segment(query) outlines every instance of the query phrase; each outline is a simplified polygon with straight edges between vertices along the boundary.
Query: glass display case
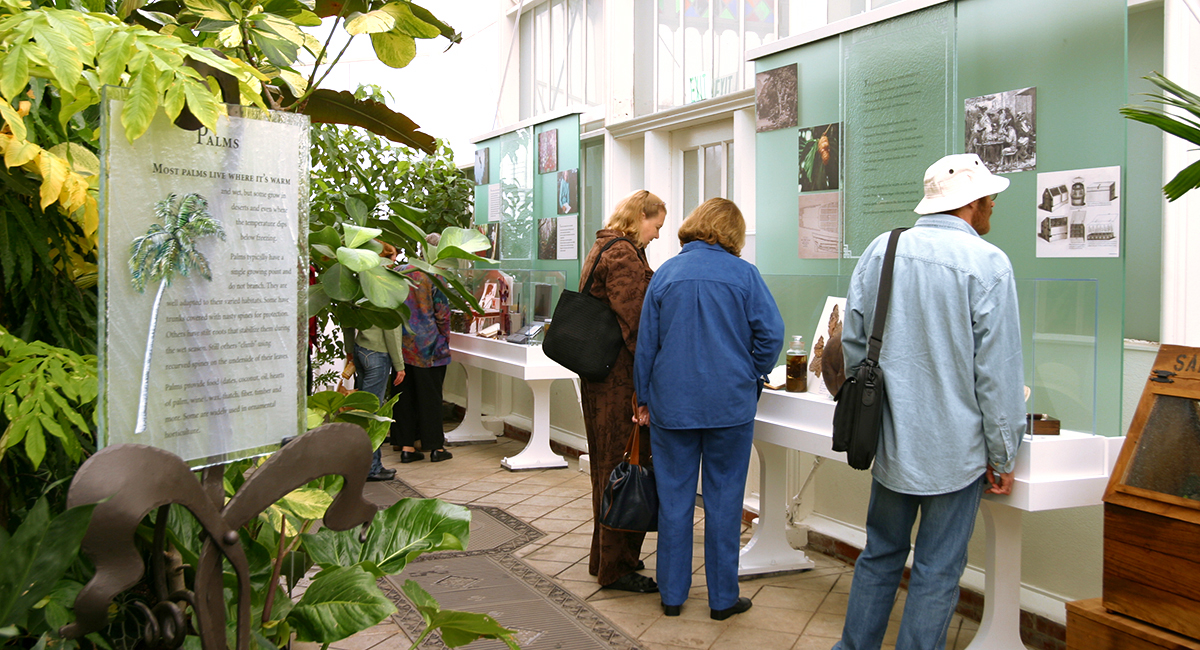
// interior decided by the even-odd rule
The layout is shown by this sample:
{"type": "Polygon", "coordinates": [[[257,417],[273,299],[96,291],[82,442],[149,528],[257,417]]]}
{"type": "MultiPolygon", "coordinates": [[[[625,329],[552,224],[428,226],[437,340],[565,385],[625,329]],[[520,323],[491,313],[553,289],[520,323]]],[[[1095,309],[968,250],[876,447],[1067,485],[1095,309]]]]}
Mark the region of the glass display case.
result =
{"type": "Polygon", "coordinates": [[[565,272],[527,269],[460,269],[455,272],[459,279],[483,306],[483,313],[467,314],[455,310],[452,314],[451,330],[455,332],[502,339],[521,344],[540,344],[546,323],[550,322],[554,307],[567,283],[565,272]]]}

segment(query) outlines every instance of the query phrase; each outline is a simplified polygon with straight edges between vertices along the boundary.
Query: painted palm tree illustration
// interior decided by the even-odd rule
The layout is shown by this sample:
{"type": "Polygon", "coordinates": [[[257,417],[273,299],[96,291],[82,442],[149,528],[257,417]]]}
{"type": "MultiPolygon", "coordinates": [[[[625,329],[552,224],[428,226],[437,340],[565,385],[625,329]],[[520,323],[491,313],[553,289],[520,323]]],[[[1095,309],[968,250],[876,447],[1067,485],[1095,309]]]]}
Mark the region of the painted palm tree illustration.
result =
{"type": "Polygon", "coordinates": [[[187,277],[193,270],[207,280],[212,280],[208,259],[196,249],[197,240],[214,235],[224,240],[226,234],[221,223],[208,212],[208,202],[201,194],[189,193],[182,196],[172,193],[167,198],[155,204],[155,214],[160,223],[152,224],[145,235],[137,236],[132,243],[129,264],[134,288],[143,293],[148,283],[159,282],[152,308],[139,397],[138,415],[135,433],[143,433],[146,428],[148,386],[158,311],[165,288],[170,285],[175,276],[187,277]]]}

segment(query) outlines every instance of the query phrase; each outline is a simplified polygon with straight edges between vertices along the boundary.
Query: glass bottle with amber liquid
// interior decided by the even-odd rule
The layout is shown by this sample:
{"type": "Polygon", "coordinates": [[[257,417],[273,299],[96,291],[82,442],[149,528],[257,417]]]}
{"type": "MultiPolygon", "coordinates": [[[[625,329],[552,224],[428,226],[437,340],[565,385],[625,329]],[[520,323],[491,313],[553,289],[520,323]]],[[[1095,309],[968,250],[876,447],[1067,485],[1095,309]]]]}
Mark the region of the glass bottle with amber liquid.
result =
{"type": "Polygon", "coordinates": [[[786,353],[786,392],[807,392],[808,355],[805,350],[802,336],[793,336],[791,344],[786,353]]]}

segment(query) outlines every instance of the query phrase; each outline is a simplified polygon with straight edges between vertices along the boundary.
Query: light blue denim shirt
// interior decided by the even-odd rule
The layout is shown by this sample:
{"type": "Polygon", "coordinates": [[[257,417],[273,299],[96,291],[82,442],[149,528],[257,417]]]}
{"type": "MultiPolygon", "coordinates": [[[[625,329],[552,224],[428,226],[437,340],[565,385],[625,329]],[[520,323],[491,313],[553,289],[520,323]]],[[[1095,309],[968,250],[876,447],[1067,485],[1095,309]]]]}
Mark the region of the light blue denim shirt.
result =
{"type": "Polygon", "coordinates": [[[680,254],[664,262],[649,284],[641,313],[634,367],[635,386],[640,404],[648,404],[652,424],[665,429],[723,428],[750,423],[755,417],[762,377],[772,370],[782,347],[784,327],[780,312],[756,267],[714,244],[694,240],[684,245],[680,254]]]}
{"type": "MultiPolygon", "coordinates": [[[[893,274],[893,284],[880,358],[888,398],[883,410],[883,428],[872,473],[874,478],[893,491],[915,495],[941,494],[959,490],[979,478],[989,463],[997,472],[1011,472],[1025,427],[1022,352],[1016,286],[1010,261],[1000,249],[982,239],[967,222],[950,214],[925,215],[900,236],[893,274]]],[[[865,359],[873,321],[879,278],[888,238],[884,232],[867,247],[853,273],[849,287],[842,340],[847,371],[865,359]]]]}

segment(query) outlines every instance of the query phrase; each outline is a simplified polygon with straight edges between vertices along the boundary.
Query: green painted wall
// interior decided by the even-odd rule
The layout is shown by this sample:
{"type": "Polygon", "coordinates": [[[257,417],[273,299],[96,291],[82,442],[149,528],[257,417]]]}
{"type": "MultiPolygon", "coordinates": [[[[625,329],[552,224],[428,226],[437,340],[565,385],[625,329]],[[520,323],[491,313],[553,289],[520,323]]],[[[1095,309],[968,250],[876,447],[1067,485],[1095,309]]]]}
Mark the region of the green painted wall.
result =
{"type": "MultiPolygon", "coordinates": [[[[1157,336],[1158,285],[1156,261],[1160,237],[1139,224],[1131,234],[1130,220],[1159,221],[1139,199],[1138,186],[1152,181],[1122,173],[1122,249],[1120,258],[1037,258],[1035,253],[1036,173],[1096,167],[1137,165],[1139,176],[1158,178],[1141,157],[1126,159],[1126,122],[1116,110],[1128,100],[1125,0],[965,0],[939,5],[882,23],[771,55],[755,62],[759,72],[794,63],[798,66],[798,126],[758,134],[756,141],[758,233],[757,264],[772,285],[791,332],[810,336],[825,295],[845,295],[844,287],[857,259],[803,260],[798,257],[798,128],[842,120],[843,181],[843,242],[854,256],[874,233],[915,222],[911,207],[888,209],[883,193],[877,202],[869,201],[880,178],[894,176],[898,187],[896,205],[915,206],[924,169],[939,156],[964,150],[964,99],[1033,86],[1037,88],[1037,170],[1008,174],[1012,186],[998,199],[988,240],[1006,250],[1017,272],[1021,297],[1027,383],[1035,389],[1029,407],[1062,415],[1065,427],[1119,436],[1123,337],[1127,310],[1154,314],[1136,326],[1157,336]],[[919,82],[912,100],[921,103],[912,158],[897,157],[882,164],[861,158],[871,151],[863,127],[872,77],[894,81],[898,71],[919,82]],[[1137,268],[1139,287],[1126,306],[1126,267],[1137,268]],[[1154,289],[1147,291],[1141,277],[1155,275],[1154,289]],[[903,196],[906,183],[913,196],[903,196]],[[847,153],[861,157],[847,162],[847,153]]],[[[1158,155],[1147,146],[1146,160],[1158,155]]]]}

